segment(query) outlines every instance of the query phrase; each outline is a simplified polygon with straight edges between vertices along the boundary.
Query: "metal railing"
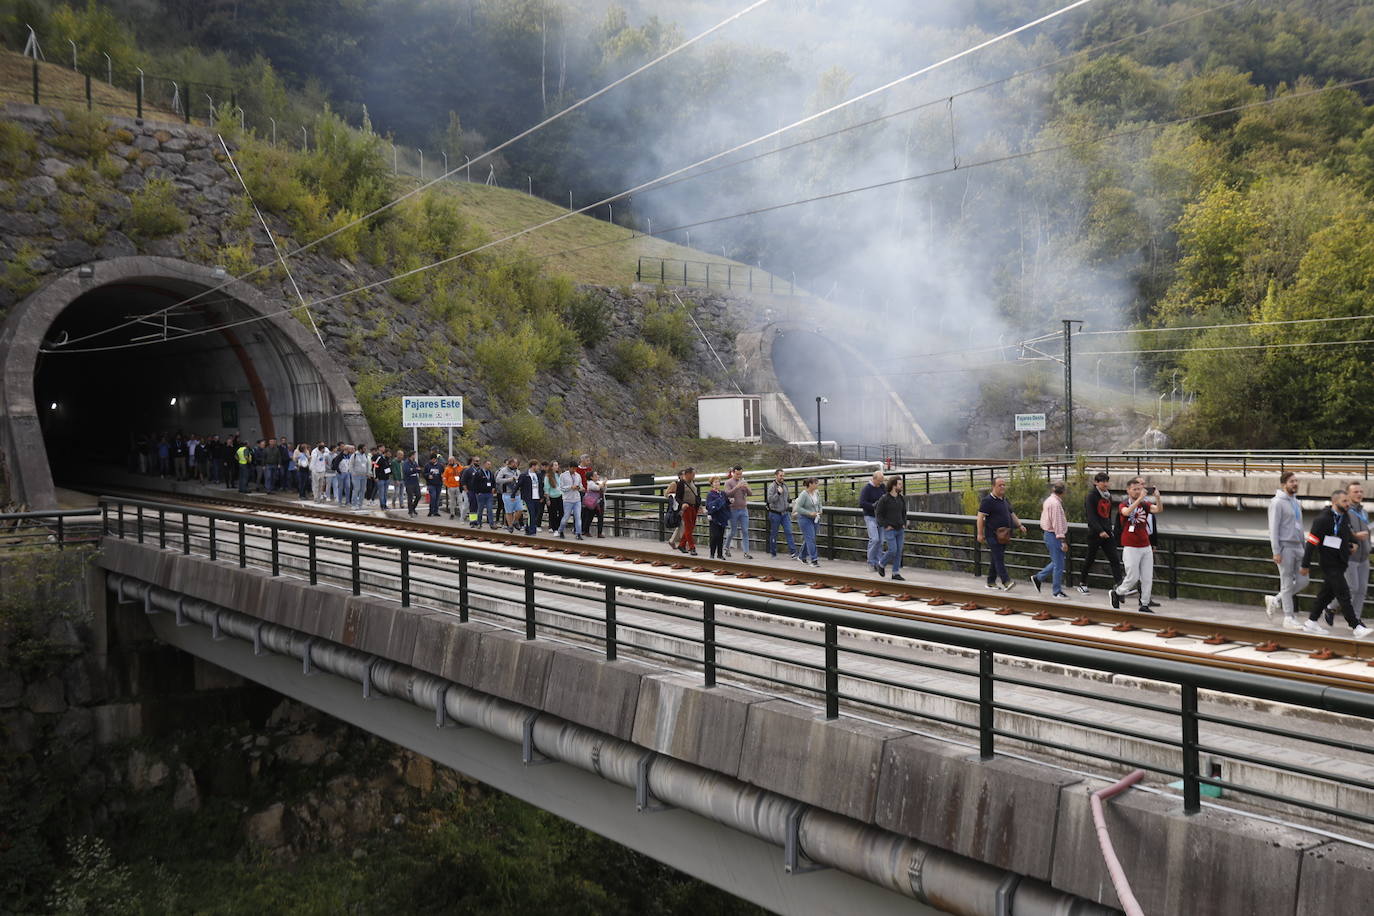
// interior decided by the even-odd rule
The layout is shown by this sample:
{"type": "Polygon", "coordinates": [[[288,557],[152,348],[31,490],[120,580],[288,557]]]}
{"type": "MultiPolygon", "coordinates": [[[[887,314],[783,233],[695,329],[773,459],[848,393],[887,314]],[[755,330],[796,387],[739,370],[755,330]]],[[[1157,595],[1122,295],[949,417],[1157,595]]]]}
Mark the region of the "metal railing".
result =
{"type": "MultiPolygon", "coordinates": [[[[1279,580],[1267,537],[1217,534],[1170,533],[1165,530],[1158,535],[1154,568],[1155,595],[1171,599],[1188,598],[1260,605],[1264,596],[1276,593],[1279,580]]],[[[987,547],[977,541],[975,517],[908,511],[902,566],[964,573],[983,578],[989,574],[987,547]]],[[[606,494],[606,523],[613,535],[665,540],[671,532],[664,525],[667,499],[659,496],[638,496],[612,491],[606,494]]],[[[817,549],[822,559],[864,562],[868,541],[861,509],[826,506],[817,535],[817,549]]],[[[1006,569],[1015,577],[1025,578],[1043,568],[1049,560],[1037,520],[1024,520],[1029,535],[1012,539],[1005,552],[1006,569]]],[[[1077,582],[1088,545],[1088,528],[1083,523],[1070,523],[1065,587],[1077,582]]],[[[749,505],[749,533],[754,554],[766,553],[767,509],[761,502],[749,505]]],[[[1094,563],[1088,586],[1105,589],[1113,586],[1110,563],[1103,556],[1094,563]]],[[[709,521],[702,512],[695,530],[698,541],[705,545],[709,521]]],[[[1373,594],[1358,611],[1374,613],[1373,594]]],[[[1312,583],[1321,582],[1320,569],[1312,568],[1312,583]]],[[[794,529],[794,539],[800,547],[802,535],[794,529]]],[[[779,536],[781,552],[786,551],[786,540],[779,536]]]]}
{"type": "Polygon", "coordinates": [[[0,513],[0,549],[51,547],[62,550],[69,546],[94,543],[99,540],[101,514],[98,508],[68,510],[55,510],[0,513]]]}
{"type": "Polygon", "coordinates": [[[1366,765],[1374,760],[1369,734],[1374,722],[1374,695],[1275,677],[990,631],[881,615],[574,564],[537,555],[415,540],[400,536],[137,500],[104,498],[101,502],[105,535],[137,542],[341,588],[341,594],[373,594],[511,627],[529,639],[551,637],[589,645],[610,661],[624,651],[698,674],[708,688],[726,677],[817,700],[830,720],[846,713],[941,730],[960,741],[976,741],[981,759],[1030,750],[1116,772],[1138,768],[1181,783],[1183,811],[1199,812],[1205,785],[1286,810],[1296,808],[1342,824],[1374,824],[1374,785],[1326,756],[1366,765]],[[1043,678],[1026,672],[1025,659],[1140,679],[1130,688],[1113,688],[1109,681],[1043,678]],[[1329,720],[1317,735],[1299,719],[1290,728],[1252,701],[1275,702],[1321,711],[1329,720]],[[1323,763],[1307,767],[1294,747],[1323,755],[1323,763]],[[1060,707],[1033,699],[1047,695],[1068,699],[1060,707]],[[1217,760],[1233,768],[1230,777],[1217,776],[1217,760]]]}
{"type": "Polygon", "coordinates": [[[30,102],[35,105],[74,106],[143,118],[145,114],[192,123],[213,124],[219,107],[226,105],[230,112],[238,112],[237,91],[234,87],[142,73],[118,73],[94,74],[33,60],[30,64],[30,77],[26,84],[0,85],[0,101],[8,100],[30,102]]]}
{"type": "Polygon", "coordinates": [[[766,271],[738,264],[641,256],[637,259],[636,282],[687,287],[742,289],[790,295],[795,293],[794,277],[785,281],[766,271]]]}

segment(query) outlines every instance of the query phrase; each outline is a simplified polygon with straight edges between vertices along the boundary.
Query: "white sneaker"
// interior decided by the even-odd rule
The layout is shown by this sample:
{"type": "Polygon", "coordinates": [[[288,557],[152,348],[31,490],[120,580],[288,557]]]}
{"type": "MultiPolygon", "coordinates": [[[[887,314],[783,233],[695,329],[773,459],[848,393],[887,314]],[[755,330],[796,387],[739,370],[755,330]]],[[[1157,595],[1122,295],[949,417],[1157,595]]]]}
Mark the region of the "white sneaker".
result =
{"type": "Polygon", "coordinates": [[[1001,590],[1008,591],[1012,590],[1015,586],[1015,581],[1007,581],[1000,586],[1001,590]]]}
{"type": "Polygon", "coordinates": [[[1278,597],[1274,595],[1266,595],[1264,598],[1265,613],[1271,621],[1274,617],[1279,605],[1278,597]]]}
{"type": "Polygon", "coordinates": [[[1359,625],[1353,629],[1352,634],[1353,638],[1358,639],[1362,639],[1374,632],[1374,629],[1363,625],[1359,625]]]}
{"type": "Polygon", "coordinates": [[[1078,592],[1081,594],[1086,595],[1090,594],[1089,588],[1085,585],[1080,585],[1076,587],[1078,592]]]}
{"type": "Polygon", "coordinates": [[[1330,631],[1315,621],[1309,620],[1302,623],[1303,631],[1319,635],[1330,635],[1330,631]]]}
{"type": "Polygon", "coordinates": [[[1287,629],[1302,629],[1303,627],[1302,622],[1294,615],[1285,615],[1283,619],[1283,627],[1287,629]]]}

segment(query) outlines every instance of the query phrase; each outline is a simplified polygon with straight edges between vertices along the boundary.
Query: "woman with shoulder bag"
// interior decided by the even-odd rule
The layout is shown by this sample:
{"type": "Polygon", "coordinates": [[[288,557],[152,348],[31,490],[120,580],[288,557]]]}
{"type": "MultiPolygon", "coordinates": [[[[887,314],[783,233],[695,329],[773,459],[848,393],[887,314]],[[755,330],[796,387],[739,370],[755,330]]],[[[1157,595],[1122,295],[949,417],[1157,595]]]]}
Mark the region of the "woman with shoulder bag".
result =
{"type": "Polygon", "coordinates": [[[583,531],[590,535],[592,518],[597,519],[597,537],[604,537],[604,484],[600,475],[595,470],[588,472],[585,485],[586,489],[582,497],[583,531]]]}
{"type": "Polygon", "coordinates": [[[803,544],[800,557],[802,562],[819,567],[816,542],[818,525],[823,509],[821,497],[818,491],[818,479],[813,476],[803,481],[804,490],[793,501],[793,511],[798,517],[803,536],[803,544]]]}

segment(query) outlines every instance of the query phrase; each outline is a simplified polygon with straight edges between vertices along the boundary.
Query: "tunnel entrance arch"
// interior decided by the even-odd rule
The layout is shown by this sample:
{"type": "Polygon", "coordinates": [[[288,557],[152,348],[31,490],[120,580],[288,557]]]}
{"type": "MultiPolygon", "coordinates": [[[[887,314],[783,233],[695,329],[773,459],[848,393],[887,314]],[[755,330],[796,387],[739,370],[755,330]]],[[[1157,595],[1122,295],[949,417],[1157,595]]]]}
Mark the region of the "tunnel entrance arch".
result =
{"type": "Polygon", "coordinates": [[[0,398],[5,414],[0,430],[13,500],[38,508],[55,507],[54,472],[77,474],[82,462],[123,462],[138,434],[193,432],[201,436],[240,434],[245,438],[285,437],[291,441],[371,443],[372,435],[346,376],[313,333],[283,310],[285,304],[240,281],[225,283],[224,272],[172,258],[141,256],[96,262],[70,270],[15,306],[0,330],[0,361],[4,361],[0,398]],[[144,321],[78,344],[75,339],[172,306],[201,292],[206,295],[151,322],[144,321]]]}

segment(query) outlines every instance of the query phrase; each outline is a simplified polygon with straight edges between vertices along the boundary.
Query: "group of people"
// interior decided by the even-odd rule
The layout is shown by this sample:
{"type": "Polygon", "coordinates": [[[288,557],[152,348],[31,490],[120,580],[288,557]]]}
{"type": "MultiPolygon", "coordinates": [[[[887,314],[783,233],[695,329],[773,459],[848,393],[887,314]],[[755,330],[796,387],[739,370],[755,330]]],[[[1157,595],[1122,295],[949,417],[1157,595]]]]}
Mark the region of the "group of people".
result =
{"type": "Polygon", "coordinates": [[[1301,505],[1298,499],[1299,479],[1292,471],[1284,471],[1268,512],[1268,528],[1273,561],[1279,570],[1280,588],[1277,594],[1265,596],[1265,609],[1270,618],[1281,611],[1285,627],[1322,635],[1329,634],[1335,611],[1339,610],[1355,638],[1366,638],[1374,629],[1363,625],[1360,616],[1368,591],[1371,548],[1369,517],[1363,505],[1364,491],[1361,481],[1351,481],[1330,495],[1329,504],[1318,513],[1309,530],[1304,528],[1301,505]],[[1309,583],[1314,559],[1323,572],[1323,584],[1305,621],[1299,618],[1296,597],[1309,583]]]}
{"type": "MultiPolygon", "coordinates": [[[[666,523],[673,530],[668,540],[671,549],[696,557],[695,530],[700,513],[704,510],[709,521],[709,557],[723,559],[731,557],[730,545],[737,543],[743,558],[752,560],[748,504],[755,491],[744,478],[742,466],[735,465],[724,478],[711,476],[704,493],[692,467],[683,468],[663,492],[668,499],[666,523]]],[[[777,558],[779,548],[778,534],[784,534],[789,557],[810,566],[819,566],[817,531],[824,510],[817,477],[805,478],[795,498],[790,493],[783,469],[776,469],[774,478],[763,488],[768,519],[765,548],[770,557],[777,558]],[[794,518],[801,529],[802,545],[798,550],[792,523],[794,518]]]]}

